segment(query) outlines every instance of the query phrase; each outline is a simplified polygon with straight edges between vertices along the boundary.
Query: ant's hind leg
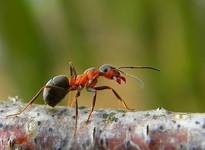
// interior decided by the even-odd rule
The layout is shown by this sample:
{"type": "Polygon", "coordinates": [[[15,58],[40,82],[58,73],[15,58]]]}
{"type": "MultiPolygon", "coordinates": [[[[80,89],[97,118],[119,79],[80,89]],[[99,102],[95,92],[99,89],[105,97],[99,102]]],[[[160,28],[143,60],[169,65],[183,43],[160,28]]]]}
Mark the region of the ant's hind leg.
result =
{"type": "Polygon", "coordinates": [[[31,104],[32,106],[32,104],[37,98],[43,90],[45,87],[44,85],[32,98],[23,109],[19,112],[14,114],[8,115],[5,117],[12,117],[13,116],[14,117],[19,115],[25,111],[31,104]]]}
{"type": "Polygon", "coordinates": [[[14,114],[8,115],[7,114],[6,118],[9,117],[14,117],[19,115],[25,111],[31,104],[32,106],[32,104],[38,97],[44,89],[45,88],[55,88],[61,90],[66,90],[60,87],[46,85],[41,88],[40,89],[32,98],[23,109],[19,112],[14,114]]]}

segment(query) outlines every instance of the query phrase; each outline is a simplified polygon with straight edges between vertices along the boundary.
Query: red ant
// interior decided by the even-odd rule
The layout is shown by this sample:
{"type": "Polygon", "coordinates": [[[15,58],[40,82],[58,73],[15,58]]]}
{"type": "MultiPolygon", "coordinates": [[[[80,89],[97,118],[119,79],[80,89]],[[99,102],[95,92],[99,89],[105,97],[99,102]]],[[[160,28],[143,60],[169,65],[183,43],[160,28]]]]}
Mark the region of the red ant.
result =
{"type": "Polygon", "coordinates": [[[131,69],[150,69],[158,71],[160,71],[160,70],[152,67],[142,66],[120,67],[117,68],[110,65],[105,64],[101,66],[97,69],[93,67],[89,68],[79,75],[77,75],[76,71],[72,64],[70,62],[69,66],[70,70],[70,77],[71,75],[70,82],[68,78],[68,77],[64,75],[60,75],[56,76],[48,81],[33,97],[23,109],[19,112],[15,114],[9,115],[6,117],[17,116],[24,112],[36,99],[40,94],[42,91],[43,93],[43,98],[46,104],[47,104],[52,107],[54,107],[71,91],[77,91],[76,96],[75,94],[75,99],[73,99],[71,104],[75,103],[75,127],[74,136],[75,136],[77,128],[78,110],[78,103],[77,99],[80,95],[81,90],[85,88],[90,92],[94,92],[93,100],[92,103],[92,107],[87,119],[86,123],[88,123],[95,106],[97,91],[109,89],[107,90],[111,90],[116,97],[122,104],[127,110],[134,110],[129,108],[125,102],[113,88],[109,86],[96,86],[98,78],[102,76],[106,78],[107,79],[114,80],[119,84],[121,84],[121,80],[122,81],[126,82],[126,79],[122,74],[126,76],[134,77],[135,78],[134,76],[130,75],[120,69],[130,68],[131,69]]]}

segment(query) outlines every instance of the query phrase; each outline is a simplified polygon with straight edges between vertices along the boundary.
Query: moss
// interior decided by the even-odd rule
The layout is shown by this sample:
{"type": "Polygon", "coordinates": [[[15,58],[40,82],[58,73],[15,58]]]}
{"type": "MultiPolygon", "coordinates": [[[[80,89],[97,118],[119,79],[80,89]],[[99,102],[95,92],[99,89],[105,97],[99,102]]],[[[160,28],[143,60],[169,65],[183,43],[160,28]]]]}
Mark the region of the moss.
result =
{"type": "Polygon", "coordinates": [[[80,106],[79,108],[80,110],[85,109],[86,109],[86,106],[80,106]]]}
{"type": "Polygon", "coordinates": [[[117,112],[122,113],[126,113],[126,110],[120,109],[118,109],[117,112]]]}
{"type": "Polygon", "coordinates": [[[117,114],[114,112],[110,112],[112,113],[107,114],[106,121],[108,123],[112,123],[113,121],[116,122],[118,121],[118,118],[114,116],[117,114]]]}

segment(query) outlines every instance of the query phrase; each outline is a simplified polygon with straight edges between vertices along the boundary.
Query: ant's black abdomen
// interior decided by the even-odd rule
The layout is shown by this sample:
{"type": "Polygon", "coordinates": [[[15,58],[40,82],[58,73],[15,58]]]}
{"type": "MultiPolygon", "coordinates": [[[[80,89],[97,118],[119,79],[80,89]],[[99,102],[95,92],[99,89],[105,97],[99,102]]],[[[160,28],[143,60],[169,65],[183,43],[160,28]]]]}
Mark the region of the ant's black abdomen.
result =
{"type": "Polygon", "coordinates": [[[52,80],[51,78],[46,84],[46,86],[50,86],[52,87],[44,88],[43,93],[43,98],[46,104],[48,104],[50,106],[54,107],[65,97],[68,92],[69,86],[69,82],[68,78],[64,75],[57,75],[59,76],[55,76],[52,80]]]}

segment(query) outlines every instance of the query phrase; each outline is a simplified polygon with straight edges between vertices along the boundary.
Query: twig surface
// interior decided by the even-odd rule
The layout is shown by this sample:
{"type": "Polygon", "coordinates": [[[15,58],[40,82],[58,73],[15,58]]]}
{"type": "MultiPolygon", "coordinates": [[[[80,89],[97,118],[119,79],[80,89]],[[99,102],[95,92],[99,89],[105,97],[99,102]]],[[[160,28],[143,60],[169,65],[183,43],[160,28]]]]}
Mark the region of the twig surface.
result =
{"type": "Polygon", "coordinates": [[[13,149],[26,149],[59,150],[76,149],[89,150],[104,149],[119,150],[123,149],[136,150],[142,149],[143,150],[152,150],[163,149],[167,150],[180,149],[184,150],[188,149],[192,150],[197,149],[205,149],[205,114],[177,113],[168,111],[162,108],[159,108],[155,110],[132,112],[126,112],[122,110],[106,109],[97,109],[93,114],[89,124],[85,124],[89,110],[88,108],[80,108],[79,113],[78,126],[76,138],[73,137],[75,121],[75,111],[73,108],[61,107],[51,108],[45,105],[33,105],[26,111],[18,117],[4,118],[4,116],[18,112],[25,105],[19,101],[0,103],[0,150],[13,149]]]}

